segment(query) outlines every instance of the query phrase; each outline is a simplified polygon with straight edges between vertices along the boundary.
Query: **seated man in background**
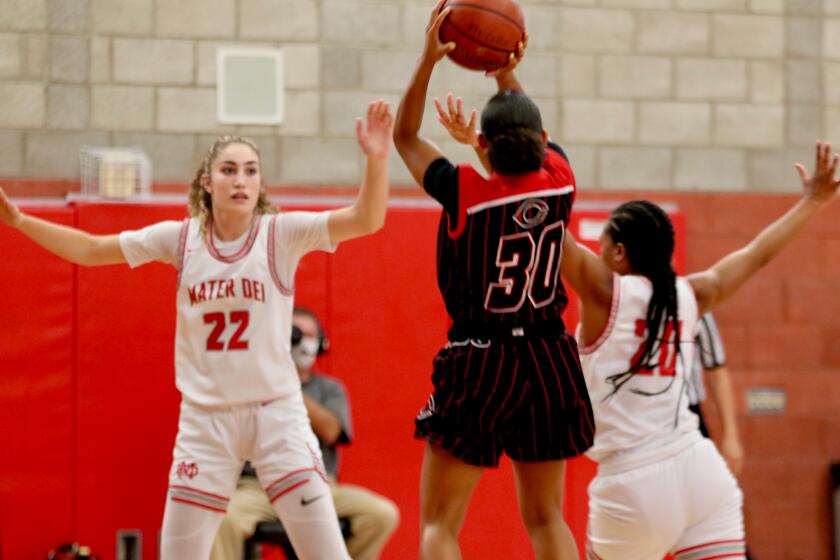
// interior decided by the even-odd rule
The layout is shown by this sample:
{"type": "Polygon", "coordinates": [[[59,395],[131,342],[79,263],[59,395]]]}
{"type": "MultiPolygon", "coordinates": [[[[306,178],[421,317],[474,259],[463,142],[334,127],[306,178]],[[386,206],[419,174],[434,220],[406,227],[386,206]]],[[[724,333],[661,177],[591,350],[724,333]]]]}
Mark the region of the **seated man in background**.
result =
{"type": "MultiPolygon", "coordinates": [[[[355,560],[375,560],[399,523],[399,510],[391,500],[360,487],[336,482],[338,467],[338,445],[351,443],[352,430],[348,399],[344,387],[339,381],[311,370],[316,357],[327,349],[328,343],[316,314],[308,309],[299,307],[294,310],[293,320],[292,353],[302,385],[304,401],[314,433],[318,437],[338,517],[349,519],[351,534],[346,543],[350,556],[355,560]]],[[[253,534],[257,524],[263,521],[278,521],[263,489],[258,482],[253,470],[247,462],[213,545],[211,560],[239,560],[242,556],[244,542],[253,534]]]]}

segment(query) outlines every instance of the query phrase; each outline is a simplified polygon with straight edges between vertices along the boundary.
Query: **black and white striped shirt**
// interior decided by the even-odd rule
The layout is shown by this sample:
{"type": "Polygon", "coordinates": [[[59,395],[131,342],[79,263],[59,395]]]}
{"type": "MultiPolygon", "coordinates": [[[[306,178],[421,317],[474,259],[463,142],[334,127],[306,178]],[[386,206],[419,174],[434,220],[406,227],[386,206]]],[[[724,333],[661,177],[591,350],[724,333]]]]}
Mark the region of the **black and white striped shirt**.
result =
{"type": "Polygon", "coordinates": [[[706,399],[706,392],[703,378],[704,370],[717,368],[726,365],[726,357],[723,343],[715,319],[711,313],[706,313],[698,322],[695,340],[697,347],[694,357],[691,377],[688,386],[688,396],[690,404],[695,405],[706,399]]]}

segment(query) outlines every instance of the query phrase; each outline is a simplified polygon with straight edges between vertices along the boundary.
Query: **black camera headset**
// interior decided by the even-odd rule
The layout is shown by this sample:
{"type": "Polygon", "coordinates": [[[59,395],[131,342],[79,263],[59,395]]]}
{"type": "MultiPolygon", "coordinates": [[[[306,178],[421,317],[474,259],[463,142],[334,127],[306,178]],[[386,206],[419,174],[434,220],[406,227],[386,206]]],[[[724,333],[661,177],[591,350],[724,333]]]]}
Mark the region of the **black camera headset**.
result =
{"type": "MultiPolygon", "coordinates": [[[[295,307],[292,315],[305,315],[313,319],[317,325],[319,344],[317,354],[320,356],[329,350],[330,342],[323,329],[319,317],[311,309],[304,307],[295,307]]],[[[297,326],[292,325],[291,343],[292,347],[298,346],[303,337],[303,333],[297,326]]]]}

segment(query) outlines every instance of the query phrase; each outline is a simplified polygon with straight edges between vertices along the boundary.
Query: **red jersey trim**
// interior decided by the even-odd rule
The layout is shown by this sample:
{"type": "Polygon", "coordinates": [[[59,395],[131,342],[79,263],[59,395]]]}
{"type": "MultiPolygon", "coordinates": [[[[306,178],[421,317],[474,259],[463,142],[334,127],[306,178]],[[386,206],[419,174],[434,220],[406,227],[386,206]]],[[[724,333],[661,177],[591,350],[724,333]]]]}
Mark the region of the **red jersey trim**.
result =
{"type": "Polygon", "coordinates": [[[608,319],[602,331],[593,343],[589,345],[580,347],[579,354],[591,354],[598,350],[606,341],[614,330],[620,302],[620,275],[613,273],[612,281],[613,285],[613,290],[611,304],[608,319]]]}
{"type": "Polygon", "coordinates": [[[215,244],[215,240],[213,232],[213,226],[212,222],[208,222],[209,236],[209,241],[208,250],[211,256],[217,260],[224,263],[229,264],[236,262],[247,256],[254,244],[259,230],[259,225],[263,216],[258,214],[252,222],[251,227],[248,233],[248,236],[243,244],[234,254],[227,256],[221,254],[215,244]]]}
{"type": "Polygon", "coordinates": [[[227,512],[227,509],[222,508],[214,506],[207,504],[197,502],[182,498],[176,497],[169,498],[173,501],[185,504],[216,512],[225,513],[227,512]]]}
{"type": "Polygon", "coordinates": [[[224,496],[219,495],[204,491],[186,486],[180,485],[169,485],[169,488],[195,494],[200,496],[204,496],[227,502],[229,501],[229,498],[224,496]]]}
{"type": "Polygon", "coordinates": [[[276,487],[281,484],[288,479],[294,476],[307,472],[314,472],[320,475],[315,467],[307,467],[305,468],[297,469],[286,474],[272,482],[264,488],[266,493],[270,493],[276,490],[276,487]]]}
{"type": "MultiPolygon", "coordinates": [[[[729,545],[733,549],[730,551],[720,551],[725,554],[738,553],[743,555],[744,543],[745,543],[744,539],[731,539],[727,540],[714,541],[688,547],[672,552],[675,557],[684,554],[712,547],[719,547],[729,545]]],[[[716,559],[721,556],[715,556],[716,559]]]]}
{"type": "Polygon", "coordinates": [[[274,215],[271,219],[269,226],[269,237],[267,245],[269,269],[272,280],[280,293],[286,296],[291,296],[295,293],[293,288],[286,287],[280,278],[276,268],[275,248],[276,244],[275,238],[276,232],[276,221],[278,216],[274,215]]]}

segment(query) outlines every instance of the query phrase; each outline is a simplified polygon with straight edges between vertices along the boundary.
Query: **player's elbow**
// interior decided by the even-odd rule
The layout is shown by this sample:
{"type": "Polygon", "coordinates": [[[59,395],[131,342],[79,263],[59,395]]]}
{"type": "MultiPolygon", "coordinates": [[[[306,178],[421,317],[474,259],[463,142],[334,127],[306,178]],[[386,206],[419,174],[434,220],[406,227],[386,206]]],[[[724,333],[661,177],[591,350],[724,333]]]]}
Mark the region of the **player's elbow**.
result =
{"type": "Polygon", "coordinates": [[[329,426],[321,431],[319,439],[323,445],[328,447],[337,445],[341,436],[342,432],[341,426],[337,423],[333,426],[329,426]]]}
{"type": "Polygon", "coordinates": [[[395,126],[392,137],[394,142],[394,144],[400,154],[403,155],[406,151],[410,150],[411,146],[419,141],[418,131],[409,129],[408,127],[395,126]]]}
{"type": "Polygon", "coordinates": [[[377,232],[383,228],[385,223],[386,213],[384,209],[381,212],[377,211],[357,212],[355,223],[357,236],[369,235],[377,232]]]}

